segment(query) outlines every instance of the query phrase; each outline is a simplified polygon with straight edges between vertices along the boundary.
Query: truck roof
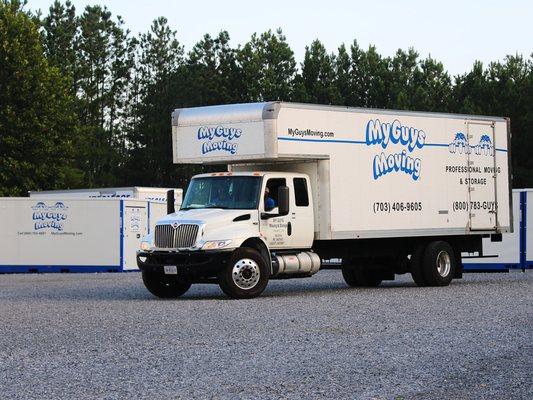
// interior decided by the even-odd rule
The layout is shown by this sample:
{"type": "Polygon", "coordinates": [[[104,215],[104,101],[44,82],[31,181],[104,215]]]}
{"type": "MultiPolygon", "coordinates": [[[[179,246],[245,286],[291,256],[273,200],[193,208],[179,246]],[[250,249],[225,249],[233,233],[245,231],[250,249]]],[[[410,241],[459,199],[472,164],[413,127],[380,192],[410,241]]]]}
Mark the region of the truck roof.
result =
{"type": "Polygon", "coordinates": [[[497,120],[502,121],[506,118],[496,116],[461,114],[438,112],[415,111],[386,109],[354,107],[331,105],[323,105],[307,103],[302,103],[275,101],[270,102],[240,103],[221,105],[205,106],[177,109],[172,113],[172,126],[186,126],[206,124],[214,124],[259,121],[266,119],[276,119],[281,108],[293,108],[310,110],[343,112],[356,113],[365,113],[389,115],[398,115],[440,118],[465,119],[486,120],[492,121],[497,120]]]}

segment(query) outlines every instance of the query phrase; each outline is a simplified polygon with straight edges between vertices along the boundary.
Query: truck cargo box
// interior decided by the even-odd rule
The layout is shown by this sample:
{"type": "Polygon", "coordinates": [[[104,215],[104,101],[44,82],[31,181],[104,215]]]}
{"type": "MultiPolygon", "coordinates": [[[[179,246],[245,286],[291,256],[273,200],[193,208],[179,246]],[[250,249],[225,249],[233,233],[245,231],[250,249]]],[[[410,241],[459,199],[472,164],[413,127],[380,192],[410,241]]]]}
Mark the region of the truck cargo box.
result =
{"type": "Polygon", "coordinates": [[[313,195],[315,240],[478,234],[508,232],[512,230],[509,170],[509,123],[505,118],[480,116],[368,109],[274,102],[177,109],[173,114],[173,151],[175,163],[195,163],[228,164],[230,171],[268,170],[305,173],[310,176],[313,195]]]}

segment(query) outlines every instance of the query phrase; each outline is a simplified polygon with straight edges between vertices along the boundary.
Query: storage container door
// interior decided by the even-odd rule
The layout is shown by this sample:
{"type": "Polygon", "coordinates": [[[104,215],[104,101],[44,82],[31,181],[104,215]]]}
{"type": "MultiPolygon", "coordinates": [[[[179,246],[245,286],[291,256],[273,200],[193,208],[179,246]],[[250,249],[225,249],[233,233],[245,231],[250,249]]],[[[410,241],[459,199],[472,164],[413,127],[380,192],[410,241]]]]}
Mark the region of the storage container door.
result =
{"type": "Polygon", "coordinates": [[[143,237],[147,235],[148,231],[147,211],[146,206],[136,205],[125,203],[124,212],[124,237],[123,266],[123,270],[134,270],[138,269],[136,262],[136,252],[140,247],[140,243],[143,237]]]}
{"type": "Polygon", "coordinates": [[[488,122],[484,123],[480,122],[473,123],[469,122],[467,126],[469,148],[468,159],[469,168],[468,181],[470,197],[470,226],[472,230],[494,230],[498,225],[496,202],[496,178],[497,174],[494,142],[494,123],[488,122]]]}

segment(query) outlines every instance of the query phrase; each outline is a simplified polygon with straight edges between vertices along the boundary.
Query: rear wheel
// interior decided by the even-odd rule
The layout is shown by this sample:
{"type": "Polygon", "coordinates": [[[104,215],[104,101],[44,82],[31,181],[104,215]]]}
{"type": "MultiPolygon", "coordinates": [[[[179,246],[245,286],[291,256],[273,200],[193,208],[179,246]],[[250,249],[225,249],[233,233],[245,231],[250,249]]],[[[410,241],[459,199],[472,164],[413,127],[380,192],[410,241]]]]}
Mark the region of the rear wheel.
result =
{"type": "Polygon", "coordinates": [[[424,252],[423,263],[423,274],[429,286],[445,286],[449,285],[454,276],[457,262],[454,250],[446,241],[435,241],[430,243],[429,243],[424,252]]]}
{"type": "Polygon", "coordinates": [[[148,291],[154,295],[161,298],[175,298],[179,297],[188,291],[191,286],[191,282],[178,277],[174,275],[167,275],[158,272],[144,271],[143,270],[142,275],[143,282],[148,291]]]}
{"type": "Polygon", "coordinates": [[[264,290],[268,283],[270,272],[266,262],[257,250],[243,247],[235,250],[226,266],[221,271],[219,275],[219,284],[224,293],[230,297],[237,299],[245,299],[259,296],[264,290]]]}
{"type": "Polygon", "coordinates": [[[349,286],[354,287],[376,287],[381,284],[382,280],[375,272],[367,268],[362,267],[358,266],[348,265],[342,265],[342,274],[345,281],[349,286]]]}

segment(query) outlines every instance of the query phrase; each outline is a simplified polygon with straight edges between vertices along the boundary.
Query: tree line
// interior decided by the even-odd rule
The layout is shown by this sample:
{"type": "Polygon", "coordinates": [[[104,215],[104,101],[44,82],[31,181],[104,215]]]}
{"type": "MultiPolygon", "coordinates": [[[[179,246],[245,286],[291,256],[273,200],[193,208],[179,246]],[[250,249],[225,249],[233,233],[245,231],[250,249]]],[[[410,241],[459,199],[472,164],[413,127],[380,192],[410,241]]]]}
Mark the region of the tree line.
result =
{"type": "Polygon", "coordinates": [[[0,0],[0,195],[25,195],[28,190],[138,185],[180,187],[186,185],[189,175],[206,167],[178,166],[172,164],[170,115],[174,108],[216,104],[277,100],[363,107],[506,116],[511,118],[513,187],[533,187],[533,143],[527,136],[533,125],[533,55],[509,55],[503,60],[484,65],[475,61],[471,71],[452,77],[440,62],[430,57],[423,58],[413,49],[399,50],[392,56],[382,56],[373,45],[363,49],[355,40],[349,45],[342,44],[335,53],[329,53],[319,39],[312,41],[306,48],[304,59],[298,63],[281,29],[252,35],[247,43],[232,48],[228,31],[223,31],[214,36],[206,34],[187,52],[164,16],[155,19],[147,32],[132,36],[122,18],[114,15],[105,7],[94,5],[79,11],[69,2],[53,2],[46,15],[32,13],[20,0],[0,0]]]}

